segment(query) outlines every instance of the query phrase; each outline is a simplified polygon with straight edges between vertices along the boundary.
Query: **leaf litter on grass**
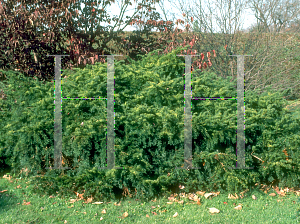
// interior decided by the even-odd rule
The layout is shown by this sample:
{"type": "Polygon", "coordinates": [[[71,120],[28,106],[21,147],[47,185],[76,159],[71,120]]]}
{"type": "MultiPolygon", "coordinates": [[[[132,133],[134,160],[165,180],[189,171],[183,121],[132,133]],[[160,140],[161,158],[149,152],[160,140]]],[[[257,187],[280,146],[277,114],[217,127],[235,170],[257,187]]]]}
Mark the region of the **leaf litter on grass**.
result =
{"type": "MultiPolygon", "coordinates": [[[[218,196],[221,192],[215,192],[207,193],[204,191],[197,191],[194,193],[184,193],[175,194],[177,193],[171,194],[167,199],[169,200],[165,203],[169,205],[174,203],[181,204],[196,204],[201,207],[201,198],[208,200],[218,196]]],[[[266,194],[272,189],[277,193],[271,193],[267,196],[273,197],[277,196],[284,197],[288,194],[293,193],[298,196],[300,196],[300,190],[295,190],[292,188],[279,189],[278,186],[274,187],[273,185],[272,187],[265,185],[261,184],[260,190],[266,194]]],[[[72,199],[73,198],[69,199],[69,203],[73,204],[74,203],[82,200],[84,204],[88,204],[99,205],[105,202],[93,202],[93,198],[92,196],[84,198],[85,189],[83,193],[75,192],[76,198],[72,199]]],[[[244,194],[249,190],[244,190],[246,191],[240,193],[239,195],[235,193],[235,195],[231,194],[228,194],[228,199],[235,200],[244,198],[244,194]]],[[[161,206],[157,205],[158,206],[151,206],[151,208],[156,210],[150,212],[154,215],[158,215],[158,213],[166,212],[168,210],[166,209],[163,210],[161,206]]],[[[207,209],[210,214],[217,214],[221,212],[218,208],[212,207],[207,209]]],[[[238,210],[242,210],[244,208],[240,202],[237,206],[234,202],[233,205],[236,206],[232,209],[238,210]]],[[[131,214],[126,211],[121,216],[117,217],[123,219],[127,218],[131,214]]],[[[9,175],[4,175],[2,179],[7,179],[11,183],[13,183],[12,177],[9,175]]],[[[22,206],[28,205],[32,205],[30,201],[23,200],[22,206]]],[[[175,218],[181,215],[177,212],[171,216],[175,218]]],[[[0,189],[0,195],[8,191],[4,189],[0,189]]],[[[106,208],[101,211],[102,214],[107,214],[106,208]]],[[[254,195],[252,195],[252,200],[257,200],[257,197],[254,195]]],[[[113,204],[116,206],[121,206],[121,202],[113,204]]],[[[23,187],[20,184],[15,187],[19,189],[23,187]]],[[[184,186],[180,185],[180,189],[184,189],[184,186]]],[[[156,199],[153,199],[152,202],[156,202],[156,199]]],[[[277,202],[279,202],[283,200],[278,199],[277,202]]],[[[100,219],[101,220],[105,219],[102,216],[100,219]]],[[[146,216],[148,218],[150,217],[147,213],[146,216]]],[[[68,206],[69,209],[74,206],[68,206]]],[[[42,211],[45,208],[41,207],[42,211]]],[[[224,204],[228,204],[226,201],[224,204]]],[[[51,198],[51,196],[48,197],[51,198]]]]}

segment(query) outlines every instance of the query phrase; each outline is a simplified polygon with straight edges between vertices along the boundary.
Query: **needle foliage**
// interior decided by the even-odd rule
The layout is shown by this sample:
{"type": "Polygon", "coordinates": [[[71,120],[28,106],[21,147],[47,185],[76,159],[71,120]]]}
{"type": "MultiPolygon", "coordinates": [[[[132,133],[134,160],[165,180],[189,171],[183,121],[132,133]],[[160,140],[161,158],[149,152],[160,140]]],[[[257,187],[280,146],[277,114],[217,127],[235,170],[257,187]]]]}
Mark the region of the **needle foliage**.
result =
{"type": "MultiPolygon", "coordinates": [[[[63,145],[62,151],[65,165],[72,168],[71,170],[46,170],[45,167],[53,166],[54,139],[54,83],[44,83],[10,72],[8,84],[0,83],[2,88],[10,93],[7,99],[0,99],[1,116],[0,129],[0,155],[3,159],[2,163],[11,166],[15,173],[25,167],[30,168],[36,192],[51,193],[58,191],[63,195],[72,195],[74,191],[85,188],[85,195],[92,195],[96,198],[114,197],[117,190],[129,189],[129,193],[142,197],[152,198],[156,195],[170,191],[180,183],[184,185],[187,192],[198,190],[242,190],[253,187],[255,183],[277,183],[281,186],[295,187],[300,185],[300,136],[299,129],[300,121],[286,108],[287,102],[279,93],[270,91],[262,94],[251,91],[245,92],[245,141],[246,145],[245,158],[246,166],[255,169],[227,169],[235,166],[236,156],[237,100],[192,100],[192,132],[193,166],[202,168],[189,170],[175,169],[184,165],[184,57],[175,56],[189,46],[179,48],[166,55],[158,55],[158,50],[144,56],[138,61],[132,61],[130,65],[116,59],[114,60],[115,80],[115,165],[124,169],[100,170],[96,168],[106,166],[106,119],[107,115],[106,100],[63,100],[62,109],[63,145]],[[33,176],[42,172],[43,176],[33,176]]],[[[62,96],[76,98],[107,97],[107,63],[81,69],[67,70],[62,72],[62,96]]],[[[237,97],[236,80],[232,81],[208,71],[195,70],[192,74],[192,97],[237,97]]]]}

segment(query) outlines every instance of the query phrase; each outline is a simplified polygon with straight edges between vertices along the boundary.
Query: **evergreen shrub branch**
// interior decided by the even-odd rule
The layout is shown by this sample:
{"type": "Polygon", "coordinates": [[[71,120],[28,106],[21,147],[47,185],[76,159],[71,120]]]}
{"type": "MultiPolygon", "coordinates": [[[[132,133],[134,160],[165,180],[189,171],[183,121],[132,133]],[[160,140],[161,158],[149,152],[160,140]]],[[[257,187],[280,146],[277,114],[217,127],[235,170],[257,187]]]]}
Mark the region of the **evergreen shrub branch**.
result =
{"type": "MultiPolygon", "coordinates": [[[[158,49],[145,56],[139,61],[131,61],[130,65],[116,59],[114,63],[115,77],[115,149],[116,165],[125,168],[116,170],[96,170],[106,166],[106,122],[107,112],[105,100],[63,100],[62,111],[63,143],[63,160],[66,165],[73,168],[62,172],[58,170],[45,170],[45,167],[53,166],[54,97],[53,95],[54,83],[43,84],[31,78],[23,79],[21,75],[15,76],[10,71],[8,84],[0,83],[9,94],[7,99],[0,99],[0,108],[3,108],[0,133],[1,155],[7,157],[6,161],[16,172],[27,166],[34,173],[44,171],[44,176],[31,176],[36,191],[51,193],[59,190],[62,195],[71,195],[74,191],[85,190],[85,195],[91,195],[95,198],[101,199],[115,196],[116,189],[129,189],[129,193],[140,197],[151,198],[184,183],[186,191],[203,190],[244,190],[259,182],[271,184],[277,181],[280,186],[299,187],[299,142],[299,118],[292,116],[292,112],[285,108],[287,103],[279,93],[271,92],[260,94],[254,91],[246,91],[245,96],[245,126],[246,144],[245,157],[246,167],[254,167],[254,170],[233,170],[227,168],[235,166],[236,154],[236,100],[192,100],[193,166],[202,168],[198,170],[176,170],[175,167],[183,166],[184,160],[184,57],[175,56],[189,46],[179,48],[166,55],[158,55],[158,49]]],[[[63,97],[103,98],[107,96],[107,64],[97,64],[91,67],[62,71],[62,91],[63,97]]],[[[192,74],[192,97],[236,97],[236,78],[233,82],[228,78],[223,78],[209,71],[195,70],[192,74]]]]}

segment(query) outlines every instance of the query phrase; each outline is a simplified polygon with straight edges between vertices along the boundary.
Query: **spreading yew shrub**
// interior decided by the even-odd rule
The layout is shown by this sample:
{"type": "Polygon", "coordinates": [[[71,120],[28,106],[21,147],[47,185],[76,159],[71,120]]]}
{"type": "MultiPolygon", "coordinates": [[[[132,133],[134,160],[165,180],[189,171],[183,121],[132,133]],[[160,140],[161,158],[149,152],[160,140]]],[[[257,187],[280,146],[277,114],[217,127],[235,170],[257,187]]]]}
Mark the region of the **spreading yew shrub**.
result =
{"type": "MultiPolygon", "coordinates": [[[[253,91],[245,92],[246,118],[245,124],[246,146],[245,157],[246,167],[254,167],[254,170],[232,170],[227,167],[235,167],[236,153],[236,100],[192,100],[193,159],[194,167],[202,167],[195,170],[174,169],[184,165],[184,84],[185,62],[184,57],[175,56],[190,46],[174,50],[166,55],[159,55],[157,50],[128,65],[122,60],[115,59],[114,65],[115,75],[115,148],[116,166],[125,169],[98,170],[97,167],[106,167],[106,121],[107,113],[105,100],[64,100],[62,106],[63,145],[62,151],[65,165],[73,168],[69,170],[45,170],[45,167],[53,166],[54,98],[53,94],[54,83],[42,84],[36,80],[10,74],[11,78],[3,88],[11,93],[8,99],[0,101],[0,108],[4,108],[0,132],[1,155],[7,157],[5,161],[16,171],[29,166],[36,192],[51,194],[58,191],[63,195],[73,195],[75,191],[85,190],[85,196],[93,195],[96,200],[114,196],[117,189],[129,189],[130,194],[140,197],[151,198],[183,183],[186,191],[203,190],[244,190],[259,182],[266,183],[278,182],[282,186],[293,187],[299,185],[299,119],[293,117],[285,107],[287,103],[279,93],[270,92],[260,95],[253,91]],[[46,174],[42,177],[32,177],[39,172],[46,174]]],[[[83,69],[65,70],[62,74],[62,97],[106,97],[107,71],[107,64],[97,64],[83,69]]],[[[194,70],[192,74],[192,97],[236,97],[236,79],[224,78],[208,71],[194,70]]]]}

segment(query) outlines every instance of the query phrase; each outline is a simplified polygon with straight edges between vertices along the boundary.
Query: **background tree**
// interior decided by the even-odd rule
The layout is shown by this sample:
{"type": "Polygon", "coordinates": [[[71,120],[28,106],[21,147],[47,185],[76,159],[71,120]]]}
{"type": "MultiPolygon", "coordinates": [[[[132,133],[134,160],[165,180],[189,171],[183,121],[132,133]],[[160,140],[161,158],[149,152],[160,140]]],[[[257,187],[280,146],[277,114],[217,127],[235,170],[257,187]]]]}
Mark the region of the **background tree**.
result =
{"type": "MultiPolygon", "coordinates": [[[[47,54],[71,54],[70,58],[62,57],[62,64],[64,65],[66,61],[70,61],[75,62],[79,59],[79,55],[86,55],[96,50],[92,46],[93,36],[97,36],[93,32],[94,26],[99,35],[111,28],[110,34],[103,42],[109,42],[113,37],[113,30],[118,24],[119,28],[123,24],[125,24],[123,28],[119,29],[120,33],[135,18],[136,12],[130,17],[126,16],[127,20],[123,22],[123,14],[112,18],[106,13],[105,6],[115,1],[106,1],[102,4],[101,8],[97,7],[98,3],[90,1],[85,1],[86,5],[80,18],[78,18],[78,13],[81,9],[80,3],[83,1],[68,0],[56,2],[43,0],[34,2],[21,0],[9,1],[7,2],[2,0],[0,7],[1,14],[0,18],[1,26],[2,40],[5,45],[2,45],[0,49],[2,54],[0,67],[3,69],[18,69],[31,77],[38,73],[38,77],[44,80],[54,78],[53,58],[46,57],[47,54]],[[27,58],[32,49],[34,54],[41,59],[40,62],[43,65],[45,61],[52,61],[51,67],[49,64],[47,68],[37,66],[35,58],[27,58]],[[116,21],[114,25],[105,27],[101,26],[99,22],[106,21],[111,22],[111,20],[116,21]],[[85,34],[79,31],[79,27],[91,28],[85,34]],[[72,41],[71,47],[67,48],[65,42],[68,40],[72,41]],[[75,24],[76,17],[79,21],[75,24]],[[16,3],[20,3],[19,7],[16,3]],[[79,49],[72,50],[77,47],[79,49]]],[[[144,0],[142,0],[141,5],[149,7],[150,3],[144,0]]],[[[126,0],[122,6],[125,10],[127,4],[133,4],[126,0]]],[[[111,54],[104,48],[103,54],[111,54]]],[[[75,63],[69,63],[66,67],[69,67],[75,63]]],[[[155,13],[151,10],[148,14],[155,13]]],[[[96,53],[100,54],[98,48],[96,53]]],[[[141,10],[136,7],[136,11],[141,10]]]]}
{"type": "Polygon", "coordinates": [[[253,57],[246,57],[245,64],[246,89],[256,89],[261,92],[265,91],[267,87],[271,87],[275,91],[285,91],[287,95],[295,97],[299,91],[299,73],[299,32],[296,28],[297,21],[299,21],[299,1],[283,0],[285,1],[264,1],[256,0],[234,1],[230,0],[225,3],[219,0],[207,1],[204,5],[203,1],[185,2],[179,1],[179,6],[174,4],[172,5],[181,11],[183,20],[192,24],[193,30],[201,41],[201,46],[195,44],[199,51],[205,51],[206,48],[216,49],[218,54],[213,64],[209,69],[224,77],[229,76],[236,77],[236,57],[230,57],[226,55],[253,55],[253,57]],[[255,13],[257,20],[257,25],[253,27],[247,32],[240,29],[240,19],[241,13],[247,9],[251,9],[255,13]],[[285,35],[284,30],[290,30],[289,35],[285,35]],[[216,28],[221,29],[220,33],[216,33],[216,28]],[[208,9],[208,14],[205,10],[206,5],[208,9]],[[217,26],[212,25],[214,20],[217,26]],[[289,27],[293,27],[293,31],[289,27]]]}
{"type": "Polygon", "coordinates": [[[293,24],[299,18],[300,2],[293,0],[249,0],[249,8],[253,10],[258,21],[258,26],[262,32],[279,32],[285,29],[293,24]]]}
{"type": "Polygon", "coordinates": [[[253,10],[257,19],[257,23],[251,27],[249,32],[256,35],[256,38],[252,42],[254,47],[252,50],[256,56],[253,60],[252,64],[246,78],[248,84],[246,89],[257,89],[261,92],[265,91],[270,86],[274,91],[285,91],[288,99],[294,99],[300,97],[299,93],[300,87],[297,81],[300,78],[299,73],[300,68],[299,63],[299,27],[295,26],[295,25],[299,19],[300,6],[300,2],[291,0],[276,1],[250,0],[249,3],[249,8],[253,10]],[[261,49],[265,49],[262,53],[261,49]]]}
{"type": "MultiPolygon", "coordinates": [[[[204,4],[202,1],[185,2],[181,1],[178,2],[179,6],[170,0],[166,0],[181,12],[181,20],[182,20],[191,25],[190,33],[197,36],[201,42],[196,44],[198,52],[207,51],[210,49],[216,49],[217,53],[220,57],[215,58],[213,65],[209,69],[224,77],[232,74],[229,65],[235,59],[232,57],[227,57],[227,55],[232,54],[233,50],[232,44],[234,36],[232,34],[239,30],[241,25],[240,20],[241,13],[245,8],[245,1],[236,2],[232,1],[227,1],[225,4],[221,1],[209,1],[204,4]],[[205,13],[204,6],[208,6],[209,13],[205,13]],[[213,27],[213,20],[217,21],[217,27],[213,27]],[[216,28],[221,28],[221,34],[216,32],[216,28]],[[220,11],[221,16],[217,15],[220,11]]],[[[171,13],[173,19],[180,16],[171,13]]]]}
{"type": "Polygon", "coordinates": [[[3,35],[8,33],[8,37],[2,40],[9,40],[6,45],[1,46],[10,50],[2,49],[6,55],[2,64],[5,68],[17,69],[30,76],[36,76],[44,80],[53,80],[54,76],[54,68],[53,64],[54,60],[52,57],[46,57],[47,54],[70,54],[70,57],[62,57],[62,65],[67,64],[63,69],[71,68],[79,65],[83,60],[83,67],[88,63],[98,60],[97,54],[122,54],[120,48],[128,48],[130,57],[134,57],[140,53],[149,51],[165,45],[169,38],[162,40],[162,38],[158,44],[154,39],[144,40],[141,35],[146,33],[147,39],[151,32],[151,28],[156,27],[161,31],[168,31],[165,36],[170,34],[173,24],[171,21],[156,21],[160,19],[159,15],[151,5],[158,1],[150,1],[144,0],[137,2],[137,6],[132,16],[126,16],[127,20],[123,21],[124,12],[127,6],[133,4],[129,1],[122,2],[121,14],[112,18],[112,19],[106,14],[105,5],[115,1],[106,1],[101,7],[97,7],[98,3],[90,1],[84,1],[85,6],[83,10],[84,14],[79,16],[80,5],[81,1],[50,2],[45,0],[32,2],[21,0],[8,3],[2,1],[1,8],[3,12],[0,19],[5,23],[2,30],[3,35]],[[147,23],[144,23],[143,30],[130,37],[125,39],[119,35],[127,25],[132,25],[136,22],[143,22],[141,19],[144,14],[148,19],[147,23]],[[108,21],[109,23],[113,20],[117,23],[104,27],[100,26],[100,21],[108,21]],[[35,56],[28,63],[28,54],[32,51],[35,56]],[[25,41],[27,45],[16,48],[17,44],[21,45],[25,41]],[[85,33],[79,30],[80,26],[84,27],[85,33]],[[13,61],[16,65],[9,64],[8,61],[13,61]],[[118,27],[117,31],[113,33],[115,27],[118,27]],[[26,37],[22,34],[30,32],[26,37]],[[52,63],[45,65],[45,61],[52,63]],[[19,6],[15,7],[17,3],[21,3],[19,6]],[[71,63],[66,63],[66,61],[71,61],[71,63]],[[88,30],[87,31],[87,27],[92,27],[88,30]],[[92,30],[95,26],[96,31],[92,30]],[[28,6],[32,3],[32,7],[28,6]]]}
{"type": "Polygon", "coordinates": [[[1,29],[1,38],[4,44],[1,47],[1,58],[2,62],[0,67],[7,70],[12,70],[16,69],[29,76],[37,76],[41,79],[45,80],[49,71],[54,72],[53,63],[54,59],[45,56],[46,54],[63,53],[61,49],[57,51],[62,41],[62,36],[58,26],[59,22],[59,14],[63,8],[60,3],[51,2],[48,10],[46,9],[49,2],[45,1],[34,2],[28,1],[1,1],[0,9],[1,13],[0,20],[2,24],[1,29]],[[51,65],[46,66],[44,62],[52,62],[51,65]],[[42,32],[46,30],[46,24],[48,27],[48,33],[42,32]],[[29,55],[33,52],[33,56],[29,55]]]}

